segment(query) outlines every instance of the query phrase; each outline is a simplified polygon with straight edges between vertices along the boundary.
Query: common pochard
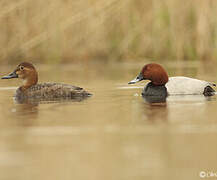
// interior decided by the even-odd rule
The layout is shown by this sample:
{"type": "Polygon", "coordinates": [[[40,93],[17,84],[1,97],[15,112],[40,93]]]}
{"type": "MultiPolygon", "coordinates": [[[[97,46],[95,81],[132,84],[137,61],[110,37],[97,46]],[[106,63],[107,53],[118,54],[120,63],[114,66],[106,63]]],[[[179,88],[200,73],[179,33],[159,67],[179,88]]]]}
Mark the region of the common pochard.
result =
{"type": "Polygon", "coordinates": [[[142,94],[146,96],[162,96],[166,97],[168,95],[196,95],[202,94],[206,96],[211,96],[215,94],[215,90],[211,87],[216,86],[216,84],[205,81],[187,77],[181,76],[172,77],[168,78],[168,75],[164,68],[160,65],[155,63],[151,63],[145,65],[137,77],[128,83],[129,84],[133,84],[140,81],[144,80],[148,80],[152,81],[150,82],[145,86],[143,91],[142,94]]]}
{"type": "Polygon", "coordinates": [[[2,77],[2,79],[4,79],[19,78],[23,80],[23,85],[16,90],[16,92],[15,96],[19,98],[35,98],[43,99],[62,98],[70,98],[72,99],[78,97],[86,97],[91,96],[91,94],[82,88],[75,86],[66,84],[58,83],[45,83],[37,84],[38,80],[38,74],[34,66],[30,63],[26,62],[22,62],[22,63],[18,65],[14,71],[7,76],[2,77]]]}

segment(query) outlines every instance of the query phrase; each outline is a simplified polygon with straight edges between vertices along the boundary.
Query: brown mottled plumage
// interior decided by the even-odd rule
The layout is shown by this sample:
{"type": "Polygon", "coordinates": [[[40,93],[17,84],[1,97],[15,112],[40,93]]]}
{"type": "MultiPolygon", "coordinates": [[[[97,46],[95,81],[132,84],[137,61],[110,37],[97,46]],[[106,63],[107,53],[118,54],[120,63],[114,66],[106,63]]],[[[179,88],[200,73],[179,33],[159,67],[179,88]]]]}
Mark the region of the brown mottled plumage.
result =
{"type": "Polygon", "coordinates": [[[32,86],[24,91],[20,88],[17,89],[16,94],[19,96],[27,97],[32,98],[45,98],[49,99],[56,98],[72,98],[77,97],[90,96],[91,94],[86,91],[82,88],[79,87],[66,84],[56,83],[44,83],[40,84],[37,84],[32,86]]]}
{"type": "Polygon", "coordinates": [[[77,97],[86,97],[91,96],[91,94],[82,88],[71,85],[58,83],[47,83],[37,84],[38,80],[38,75],[36,70],[32,64],[27,62],[22,62],[24,63],[19,64],[16,69],[12,73],[7,76],[2,77],[2,79],[21,78],[23,81],[23,85],[17,89],[16,94],[15,96],[20,99],[21,98],[30,98],[46,100],[48,99],[50,100],[54,98],[66,98],[73,99],[77,97]]]}

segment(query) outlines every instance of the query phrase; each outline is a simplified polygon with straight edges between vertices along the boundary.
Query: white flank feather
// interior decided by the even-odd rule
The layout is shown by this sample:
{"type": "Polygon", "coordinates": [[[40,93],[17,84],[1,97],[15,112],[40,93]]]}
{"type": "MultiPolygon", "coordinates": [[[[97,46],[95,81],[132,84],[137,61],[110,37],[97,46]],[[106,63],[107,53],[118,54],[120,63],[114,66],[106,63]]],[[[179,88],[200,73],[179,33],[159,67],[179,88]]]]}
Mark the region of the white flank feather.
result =
{"type": "Polygon", "coordinates": [[[166,84],[167,90],[169,94],[170,95],[193,94],[203,94],[204,90],[205,87],[210,86],[216,86],[214,85],[216,84],[205,81],[192,78],[185,77],[181,76],[176,76],[178,77],[170,77],[168,83],[166,84]]]}

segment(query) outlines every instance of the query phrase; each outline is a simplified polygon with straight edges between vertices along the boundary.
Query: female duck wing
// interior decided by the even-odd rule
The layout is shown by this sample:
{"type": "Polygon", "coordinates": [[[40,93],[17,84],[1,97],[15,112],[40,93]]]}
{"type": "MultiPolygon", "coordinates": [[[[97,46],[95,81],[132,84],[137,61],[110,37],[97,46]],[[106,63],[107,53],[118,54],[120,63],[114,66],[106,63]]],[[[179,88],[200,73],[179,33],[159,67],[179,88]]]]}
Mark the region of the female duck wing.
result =
{"type": "Polygon", "coordinates": [[[91,94],[83,89],[79,87],[66,84],[56,83],[43,83],[41,84],[37,84],[33,86],[32,86],[24,92],[21,92],[18,88],[16,95],[17,96],[21,95],[25,97],[32,98],[65,98],[82,97],[86,97],[91,96],[91,94]]]}

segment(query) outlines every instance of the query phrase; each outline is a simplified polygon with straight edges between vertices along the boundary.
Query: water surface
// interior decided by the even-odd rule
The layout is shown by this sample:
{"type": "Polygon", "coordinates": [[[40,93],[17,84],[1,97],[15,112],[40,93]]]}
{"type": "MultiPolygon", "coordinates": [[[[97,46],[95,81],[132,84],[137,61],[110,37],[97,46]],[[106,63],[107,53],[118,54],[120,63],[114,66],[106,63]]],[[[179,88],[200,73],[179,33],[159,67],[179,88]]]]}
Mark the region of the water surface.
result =
{"type": "MultiPolygon", "coordinates": [[[[216,96],[207,98],[203,96],[170,96],[164,104],[150,105],[140,95],[145,82],[134,85],[127,85],[128,81],[132,80],[139,72],[143,64],[124,63],[116,64],[91,63],[87,64],[55,65],[49,66],[37,65],[40,82],[61,82],[80,86],[93,93],[92,97],[79,102],[73,101],[49,102],[22,104],[16,103],[13,98],[16,87],[22,83],[18,80],[0,80],[0,89],[0,179],[33,180],[44,179],[49,180],[70,179],[108,180],[115,179],[119,180],[162,179],[200,179],[199,175],[200,171],[211,172],[217,172],[216,154],[217,150],[217,105],[216,96]]],[[[184,75],[217,82],[217,74],[212,65],[194,64],[181,64],[165,63],[164,65],[171,76],[184,75]]],[[[0,66],[1,76],[13,71],[14,66],[0,66]]]]}

